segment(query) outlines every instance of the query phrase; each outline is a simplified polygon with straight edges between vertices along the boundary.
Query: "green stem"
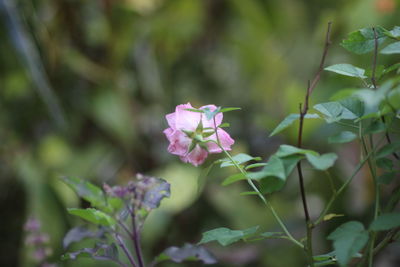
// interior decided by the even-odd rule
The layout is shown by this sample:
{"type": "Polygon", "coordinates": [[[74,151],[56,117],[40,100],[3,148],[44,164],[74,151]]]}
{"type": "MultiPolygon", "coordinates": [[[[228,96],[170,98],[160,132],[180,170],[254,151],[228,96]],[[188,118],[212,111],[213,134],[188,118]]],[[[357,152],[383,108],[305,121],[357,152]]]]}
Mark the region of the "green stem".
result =
{"type": "Polygon", "coordinates": [[[337,193],[336,192],[336,189],[334,184],[333,181],[332,177],[329,171],[325,171],[326,175],[327,175],[330,186],[333,194],[337,193]]]}
{"type": "Polygon", "coordinates": [[[245,176],[248,183],[257,194],[262,201],[268,208],[280,226],[287,236],[289,240],[296,244],[297,245],[302,248],[304,248],[303,244],[296,240],[290,233],[271,204],[264,196],[259,190],[252,180],[249,178],[247,173],[232,157],[219,143],[219,141],[218,140],[218,145],[225,154],[230,160],[235,167],[245,176]]]}
{"type": "Polygon", "coordinates": [[[276,220],[286,235],[287,235],[288,239],[298,246],[304,249],[304,245],[293,237],[290,233],[269,201],[268,201],[249,177],[247,173],[232,157],[223,147],[221,144],[218,133],[218,128],[216,124],[215,117],[213,119],[216,137],[217,141],[216,143],[219,147],[225,154],[230,160],[235,167],[243,174],[246,179],[248,183],[257,194],[262,201],[267,207],[271,212],[273,216],[276,220]]]}
{"type": "Polygon", "coordinates": [[[393,242],[397,239],[395,237],[399,232],[400,228],[395,228],[397,229],[392,229],[386,236],[375,248],[373,252],[374,256],[375,255],[378,253],[389,244],[392,242],[393,242]]]}
{"type": "MultiPolygon", "coordinates": [[[[374,221],[377,217],[379,212],[380,200],[380,189],[379,185],[377,181],[376,172],[376,166],[375,166],[373,158],[374,155],[373,146],[374,148],[372,136],[370,134],[370,138],[371,152],[372,156],[368,158],[368,165],[373,179],[375,195],[374,211],[373,218],[374,221]]],[[[368,252],[368,266],[371,267],[373,266],[373,259],[374,253],[373,253],[375,242],[376,236],[376,232],[372,232],[371,234],[371,238],[369,243],[368,252]]],[[[368,154],[368,150],[366,142],[363,136],[362,138],[361,136],[361,140],[365,155],[366,154],[368,154]]]]}
{"type": "MultiPolygon", "coordinates": [[[[344,191],[364,165],[369,159],[371,157],[372,153],[376,152],[374,148],[373,150],[370,151],[356,167],[352,174],[332,196],[317,220],[316,219],[315,225],[316,225],[322,222],[324,217],[330,209],[332,205],[339,195],[344,191]]],[[[385,138],[381,138],[378,142],[377,147],[379,143],[381,143],[384,139],[385,138]]]]}

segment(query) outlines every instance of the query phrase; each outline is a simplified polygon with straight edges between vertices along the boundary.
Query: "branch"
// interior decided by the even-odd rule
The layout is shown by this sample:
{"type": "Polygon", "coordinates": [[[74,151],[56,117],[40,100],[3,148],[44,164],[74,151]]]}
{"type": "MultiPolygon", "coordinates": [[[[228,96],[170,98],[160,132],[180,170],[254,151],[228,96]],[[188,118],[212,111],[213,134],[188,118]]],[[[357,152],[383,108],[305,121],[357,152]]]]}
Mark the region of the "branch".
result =
{"type": "Polygon", "coordinates": [[[141,248],[140,239],[140,231],[136,225],[136,218],[135,214],[132,213],[131,215],[133,232],[132,240],[134,245],[136,256],[137,256],[138,264],[139,267],[145,267],[144,262],[141,248]]]}
{"type": "MultiPolygon", "coordinates": [[[[325,45],[322,56],[320,64],[317,72],[312,82],[308,81],[307,91],[305,97],[304,106],[300,105],[300,112],[299,125],[298,140],[297,145],[300,149],[302,146],[302,136],[303,132],[304,120],[309,108],[309,99],[319,80],[324,66],[325,61],[328,51],[328,49],[331,43],[330,38],[331,27],[332,23],[329,22],[325,41],[325,45]]],[[[300,187],[305,216],[306,222],[308,223],[310,222],[310,218],[309,214],[305,195],[304,182],[300,161],[297,166],[299,177],[300,187]]]]}
{"type": "Polygon", "coordinates": [[[134,259],[132,255],[129,251],[125,243],[121,238],[118,233],[114,235],[114,237],[117,242],[117,243],[123,251],[128,258],[129,262],[130,262],[132,267],[136,267],[138,266],[134,259]]]}
{"type": "MultiPolygon", "coordinates": [[[[302,148],[302,138],[304,123],[304,119],[308,111],[309,107],[309,99],[319,80],[324,67],[325,61],[328,51],[329,47],[331,43],[330,38],[331,27],[332,23],[329,21],[325,40],[325,44],[321,60],[318,70],[313,80],[308,82],[303,108],[301,103],[299,107],[300,111],[299,126],[297,147],[302,148]]],[[[304,179],[302,171],[301,163],[300,160],[297,164],[298,175],[299,179],[300,191],[304,210],[305,218],[307,229],[307,243],[306,250],[309,262],[311,267],[315,266],[314,265],[312,254],[312,229],[314,226],[310,218],[306,197],[304,182],[304,179]]]]}
{"type": "MultiPolygon", "coordinates": [[[[374,54],[372,66],[372,70],[371,81],[373,85],[374,89],[377,89],[376,78],[376,68],[377,64],[378,48],[378,39],[376,29],[377,28],[373,27],[374,37],[374,54]]],[[[391,144],[391,139],[388,131],[386,131],[385,135],[388,143],[391,144]]],[[[400,160],[400,158],[395,151],[391,154],[398,160],[400,160]]],[[[381,119],[383,123],[385,123],[385,119],[384,116],[381,116],[381,119]]]]}

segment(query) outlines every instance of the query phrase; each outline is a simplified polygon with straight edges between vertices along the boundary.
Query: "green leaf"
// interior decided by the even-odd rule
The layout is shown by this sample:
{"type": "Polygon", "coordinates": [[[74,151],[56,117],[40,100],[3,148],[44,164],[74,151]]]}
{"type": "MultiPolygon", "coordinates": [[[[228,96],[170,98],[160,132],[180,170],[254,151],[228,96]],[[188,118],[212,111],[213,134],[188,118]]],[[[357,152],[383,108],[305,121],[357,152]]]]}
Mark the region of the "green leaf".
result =
{"type": "Polygon", "coordinates": [[[376,119],[378,120],[373,120],[370,124],[363,132],[364,135],[378,133],[386,130],[386,126],[385,123],[382,122],[381,119],[376,119]]]}
{"type": "Polygon", "coordinates": [[[85,200],[89,202],[92,206],[103,210],[110,211],[110,210],[107,206],[106,198],[104,193],[101,188],[100,188],[89,182],[78,178],[72,177],[63,177],[62,179],[70,188],[76,192],[76,194],[85,200]]]}
{"type": "MultiPolygon", "coordinates": [[[[269,136],[270,137],[271,137],[284,130],[290,126],[297,120],[301,117],[300,116],[299,114],[290,114],[275,128],[269,136]]],[[[314,119],[316,118],[320,118],[318,114],[306,114],[305,118],[310,118],[314,119]]]]}
{"type": "MultiPolygon", "coordinates": [[[[282,161],[282,165],[284,165],[285,159],[287,157],[296,155],[301,157],[297,158],[293,161],[297,163],[297,159],[301,159],[304,154],[307,159],[316,169],[321,170],[325,170],[333,165],[337,158],[337,155],[333,153],[323,154],[325,155],[320,155],[316,152],[311,150],[301,149],[293,146],[287,145],[281,145],[278,150],[274,155],[274,157],[278,157],[282,161]]],[[[271,169],[276,176],[283,177],[278,175],[278,172],[274,172],[277,169],[271,169]]],[[[289,175],[284,166],[284,172],[285,176],[289,175]]],[[[277,163],[275,158],[271,157],[276,163],[277,163]]],[[[272,166],[280,167],[278,164],[272,166]]],[[[266,168],[269,166],[267,164],[266,168]]]]}
{"type": "Polygon", "coordinates": [[[351,221],[341,225],[333,232],[328,236],[328,240],[333,240],[333,244],[338,261],[341,266],[346,266],[350,259],[356,256],[359,251],[364,247],[367,242],[369,237],[368,233],[360,222],[355,221],[351,221]]]}
{"type": "Polygon", "coordinates": [[[377,178],[378,183],[381,184],[385,184],[387,185],[391,183],[396,176],[396,172],[394,171],[392,172],[385,173],[381,175],[377,178]]]}
{"type": "Polygon", "coordinates": [[[355,97],[347,97],[349,98],[342,99],[338,101],[344,108],[357,117],[361,117],[364,113],[364,103],[357,98],[355,97]]]}
{"type": "Polygon", "coordinates": [[[253,164],[247,165],[245,168],[246,170],[255,168],[259,167],[263,167],[267,165],[267,163],[255,163],[253,164]]]}
{"type": "Polygon", "coordinates": [[[380,51],[381,54],[400,54],[400,42],[397,42],[390,44],[380,51]]]}
{"type": "Polygon", "coordinates": [[[280,190],[284,187],[287,178],[293,170],[296,165],[303,157],[298,155],[293,155],[282,158],[277,157],[276,155],[272,155],[269,160],[267,164],[261,171],[257,172],[248,173],[248,176],[252,179],[257,180],[260,184],[260,188],[261,192],[266,194],[275,192],[280,190]]]}
{"type": "MultiPolygon", "coordinates": [[[[359,54],[364,54],[373,51],[375,47],[375,42],[374,31],[370,28],[365,28],[356,31],[349,34],[347,39],[346,39],[341,42],[341,46],[347,50],[354,53],[359,54]]],[[[378,44],[381,44],[386,40],[385,31],[382,27],[376,27],[377,36],[378,44]]]]}
{"type": "Polygon", "coordinates": [[[362,79],[367,78],[367,76],[365,74],[365,70],[361,68],[359,68],[350,64],[336,64],[327,67],[323,70],[334,72],[345,76],[361,78],[362,79]]]}
{"type": "Polygon", "coordinates": [[[390,66],[387,68],[385,68],[382,74],[384,75],[393,71],[398,70],[400,69],[400,63],[395,63],[397,64],[394,64],[390,66]]]}
{"type": "Polygon", "coordinates": [[[240,240],[244,240],[248,237],[252,235],[257,232],[259,226],[255,226],[247,229],[241,230],[230,230],[232,229],[221,227],[223,228],[217,228],[203,233],[201,241],[197,244],[202,244],[214,241],[216,241],[223,246],[226,246],[240,240]]]}
{"type": "Polygon", "coordinates": [[[327,221],[337,217],[342,217],[345,215],[341,214],[330,213],[330,214],[325,215],[323,218],[324,221],[327,221]]]}
{"type": "Polygon", "coordinates": [[[223,108],[219,111],[222,113],[233,111],[241,110],[241,108],[237,107],[226,107],[228,108],[223,108]]]}
{"type": "Polygon", "coordinates": [[[268,176],[275,176],[280,178],[281,179],[286,179],[286,177],[283,163],[280,158],[274,155],[272,155],[267,163],[267,164],[261,171],[255,172],[249,172],[248,175],[251,179],[258,180],[264,179],[268,176]]]}
{"type": "Polygon", "coordinates": [[[400,149],[400,141],[396,142],[394,142],[390,144],[387,144],[380,149],[378,151],[375,156],[376,159],[382,158],[387,156],[395,152],[400,149]]]}
{"type": "Polygon", "coordinates": [[[320,261],[327,260],[333,258],[334,258],[335,254],[335,252],[333,251],[325,254],[312,256],[314,257],[312,258],[316,261],[320,261]]]}
{"type": "Polygon", "coordinates": [[[261,233],[260,236],[264,238],[280,238],[284,237],[284,233],[282,232],[263,232],[265,233],[261,233]]]}
{"type": "Polygon", "coordinates": [[[329,137],[328,139],[328,143],[334,144],[339,143],[347,143],[352,141],[356,139],[357,137],[358,136],[354,133],[349,131],[343,131],[335,135],[329,137]]]}
{"type": "Polygon", "coordinates": [[[198,113],[204,113],[204,110],[192,108],[189,108],[185,109],[185,110],[198,113]]]}
{"type": "Polygon", "coordinates": [[[385,98],[385,94],[380,89],[376,90],[372,89],[361,89],[354,93],[354,97],[356,97],[364,103],[364,109],[363,116],[359,118],[362,119],[366,117],[366,115],[379,112],[379,107],[381,103],[385,98]]]}
{"type": "Polygon", "coordinates": [[[116,221],[110,216],[106,214],[101,211],[91,208],[85,209],[69,208],[68,211],[71,214],[79,217],[97,225],[110,226],[116,225],[116,221]]]}
{"type": "Polygon", "coordinates": [[[223,181],[222,185],[225,186],[229,185],[233,183],[241,180],[245,180],[246,179],[245,175],[241,174],[243,173],[237,173],[239,174],[235,174],[228,177],[223,181]]]}
{"type": "Polygon", "coordinates": [[[320,112],[325,115],[325,120],[329,123],[330,123],[341,120],[342,119],[346,119],[350,120],[359,118],[359,117],[348,109],[344,107],[341,103],[337,102],[325,102],[327,103],[323,103],[315,105],[314,108],[320,112]]]}
{"type": "MultiPolygon", "coordinates": [[[[107,197],[107,201],[108,207],[110,207],[112,211],[117,211],[121,209],[124,205],[123,200],[119,198],[115,197],[107,197]]],[[[110,210],[107,208],[103,210],[106,211],[110,210]]]]}
{"type": "Polygon", "coordinates": [[[376,160],[376,163],[378,167],[383,169],[387,171],[392,171],[393,169],[393,165],[394,167],[393,161],[387,158],[381,158],[376,160]]]}
{"type": "Polygon", "coordinates": [[[338,91],[332,95],[329,99],[329,100],[334,101],[338,101],[347,98],[351,97],[358,89],[351,88],[347,88],[338,91]]]}
{"type": "Polygon", "coordinates": [[[301,154],[304,155],[308,154],[312,154],[317,156],[319,154],[316,152],[311,150],[301,149],[293,146],[287,145],[281,145],[278,150],[275,154],[276,156],[281,158],[297,154],[301,154]]]}
{"type": "Polygon", "coordinates": [[[325,170],[333,166],[338,157],[337,156],[335,153],[329,153],[318,156],[317,156],[310,154],[306,154],[306,157],[312,166],[319,170],[325,170]]]}
{"type": "Polygon", "coordinates": [[[317,266],[326,266],[334,264],[338,263],[337,262],[335,255],[335,253],[334,251],[326,254],[325,254],[313,256],[314,261],[315,261],[314,265],[317,266]]]}
{"type": "Polygon", "coordinates": [[[385,31],[384,34],[391,38],[395,39],[399,39],[400,37],[400,27],[398,26],[396,26],[392,29],[394,30],[389,31],[385,31]]]}
{"type": "Polygon", "coordinates": [[[400,87],[397,88],[392,90],[388,95],[388,101],[392,107],[393,107],[398,110],[400,109],[400,87]]]}
{"type": "Polygon", "coordinates": [[[400,213],[385,213],[387,214],[382,214],[375,219],[371,224],[370,226],[370,230],[377,231],[383,231],[392,229],[400,226],[400,213]]]}
{"type": "Polygon", "coordinates": [[[225,122],[223,123],[217,127],[221,128],[225,128],[230,127],[230,123],[225,122]]]}
{"type": "MultiPolygon", "coordinates": [[[[254,157],[244,153],[240,153],[232,157],[235,162],[239,165],[247,162],[253,160],[258,161],[262,159],[259,157],[254,157]]],[[[229,158],[225,158],[221,160],[223,161],[220,166],[221,168],[225,167],[234,166],[234,165],[229,158]]]]}

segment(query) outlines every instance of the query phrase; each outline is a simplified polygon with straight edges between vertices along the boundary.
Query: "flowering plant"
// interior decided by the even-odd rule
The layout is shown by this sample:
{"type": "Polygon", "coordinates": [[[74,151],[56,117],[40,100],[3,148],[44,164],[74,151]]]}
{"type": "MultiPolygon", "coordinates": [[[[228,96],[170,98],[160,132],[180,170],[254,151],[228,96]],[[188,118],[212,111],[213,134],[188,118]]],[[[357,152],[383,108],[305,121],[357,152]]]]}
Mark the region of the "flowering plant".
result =
{"type": "Polygon", "coordinates": [[[170,143],[169,152],[179,155],[183,161],[189,162],[196,166],[203,163],[211,144],[217,149],[212,151],[223,152],[228,157],[214,162],[222,168],[233,167],[239,172],[228,177],[222,182],[225,186],[245,179],[252,190],[241,195],[255,195],[260,198],[280,226],[283,232],[271,232],[257,233],[259,225],[242,230],[233,230],[223,227],[205,232],[199,244],[215,241],[225,246],[241,240],[248,242],[272,238],[285,238],[304,251],[309,266],[339,265],[344,266],[373,266],[375,257],[383,248],[400,237],[400,213],[394,211],[396,205],[400,200],[400,190],[398,186],[392,187],[392,195],[384,206],[381,199],[381,189],[383,185],[390,185],[393,181],[398,167],[400,142],[392,142],[391,135],[394,131],[393,124],[399,119],[400,109],[400,79],[396,77],[378,84],[383,77],[396,70],[400,74],[400,64],[377,68],[377,56],[379,52],[384,55],[400,53],[400,26],[390,31],[380,27],[366,28],[352,33],[342,42],[342,46],[351,52],[358,54],[374,52],[372,69],[369,73],[364,69],[348,64],[337,64],[324,68],[325,60],[331,43],[330,38],[331,23],[329,23],[325,44],[320,65],[314,79],[308,83],[304,101],[300,106],[299,114],[290,114],[271,132],[270,136],[276,135],[298,121],[298,141],[295,146],[283,144],[265,163],[259,162],[261,158],[241,153],[233,156],[228,151],[233,143],[228,134],[220,129],[223,109],[210,105],[210,111],[203,108],[193,110],[190,104],[177,106],[175,113],[167,115],[169,127],[165,132],[170,143]],[[363,222],[353,220],[343,223],[326,237],[332,241],[333,251],[320,255],[314,255],[313,242],[314,229],[322,223],[345,215],[331,212],[333,203],[338,199],[366,163],[368,165],[374,188],[375,199],[373,213],[366,227],[363,222]],[[357,139],[361,146],[361,159],[352,174],[337,188],[328,170],[334,166],[338,156],[333,152],[322,154],[303,147],[302,139],[304,126],[306,119],[324,119],[328,124],[335,123],[346,128],[342,131],[328,138],[330,143],[337,144],[349,143],[357,139]],[[297,168],[300,192],[304,213],[306,233],[304,238],[295,238],[268,199],[271,194],[280,191],[295,168],[297,168]],[[346,76],[360,79],[364,88],[351,90],[346,89],[337,93],[333,101],[317,104],[313,107],[317,113],[308,114],[311,96],[324,70],[346,76]],[[327,173],[332,194],[317,218],[312,218],[309,210],[302,166],[306,161],[314,171],[327,173]],[[203,124],[208,121],[215,121],[211,125],[210,140],[203,137],[203,124]],[[379,45],[388,39],[396,41],[379,51],[379,45]],[[381,144],[386,138],[386,145],[381,144]],[[203,121],[203,115],[208,119],[203,121]]]}
{"type": "MultiPolygon", "coordinates": [[[[182,247],[170,247],[154,259],[149,267],[167,259],[179,263],[185,260],[198,260],[206,264],[213,264],[217,260],[201,245],[215,241],[224,246],[240,241],[251,242],[274,238],[285,239],[304,253],[304,264],[311,267],[332,265],[347,266],[373,266],[377,254],[391,243],[400,238],[400,213],[395,211],[400,199],[400,188],[394,179],[398,173],[400,141],[392,141],[392,135],[397,131],[393,126],[398,122],[400,111],[400,63],[377,69],[377,54],[400,54],[400,26],[390,31],[380,27],[362,29],[352,33],[341,45],[349,51],[358,54],[374,52],[371,72],[349,64],[337,64],[324,68],[329,45],[331,24],[329,24],[321,62],[315,77],[307,84],[305,97],[298,114],[290,114],[271,132],[270,136],[276,135],[298,121],[298,142],[294,145],[283,144],[263,163],[261,158],[242,153],[230,155],[234,141],[223,128],[230,125],[222,122],[224,113],[239,108],[223,108],[208,104],[197,109],[189,103],[178,105],[173,113],[166,115],[168,127],[163,131],[169,142],[168,151],[177,156],[183,161],[197,166],[204,163],[209,153],[223,153],[225,157],[214,162],[211,166],[218,164],[221,168],[234,168],[237,172],[222,181],[223,186],[242,181],[246,181],[251,189],[240,194],[258,197],[280,227],[280,232],[259,232],[259,225],[240,230],[221,227],[204,232],[201,239],[196,245],[186,244],[182,247]],[[332,250],[320,255],[316,255],[313,244],[316,227],[345,215],[342,211],[336,211],[333,205],[344,193],[364,165],[368,165],[369,173],[373,186],[375,199],[371,213],[364,216],[363,221],[349,220],[332,231],[326,238],[332,242],[332,250]],[[329,124],[336,124],[342,127],[338,133],[329,137],[329,143],[339,145],[357,141],[360,146],[360,161],[346,180],[339,179],[335,181],[330,174],[330,170],[335,164],[338,158],[335,152],[321,153],[303,147],[303,130],[308,119],[319,119],[329,124]],[[294,235],[270,201],[270,196],[282,190],[295,168],[297,171],[299,189],[304,216],[305,233],[303,237],[294,235]],[[362,83],[362,88],[340,91],[334,96],[334,100],[310,106],[311,96],[324,70],[359,79],[362,83]],[[325,174],[331,195],[322,209],[311,213],[307,199],[305,180],[302,167],[306,163],[313,173],[325,174]],[[383,200],[381,193],[384,186],[393,192],[383,200]],[[378,46],[388,39],[396,41],[380,50],[378,46]],[[391,77],[384,81],[382,77],[388,76],[395,71],[397,77],[391,77]],[[314,113],[308,113],[311,108],[315,109],[314,113]]],[[[106,186],[102,189],[88,182],[73,177],[64,180],[80,196],[91,204],[92,208],[84,209],[68,209],[69,213],[96,225],[96,231],[85,227],[74,228],[64,237],[64,247],[88,237],[97,240],[95,248],[87,248],[65,254],[63,259],[74,259],[78,257],[90,257],[97,260],[110,260],[122,266],[144,267],[146,262],[142,254],[140,240],[142,227],[150,211],[158,207],[162,199],[170,195],[169,184],[163,180],[153,177],[138,175],[134,181],[129,182],[127,186],[106,186]],[[121,251],[126,258],[118,257],[121,251]],[[134,249],[129,249],[128,241],[134,249]]]]}
{"type": "Polygon", "coordinates": [[[220,153],[224,150],[229,151],[234,143],[234,141],[226,131],[220,128],[223,120],[223,113],[214,105],[209,105],[203,106],[198,109],[194,109],[190,103],[177,105],[175,112],[167,115],[166,116],[169,128],[165,129],[164,133],[170,143],[168,147],[169,152],[180,157],[182,161],[191,163],[195,166],[202,164],[208,156],[208,153],[220,153]],[[217,139],[219,139],[220,148],[218,145],[217,139]]]}

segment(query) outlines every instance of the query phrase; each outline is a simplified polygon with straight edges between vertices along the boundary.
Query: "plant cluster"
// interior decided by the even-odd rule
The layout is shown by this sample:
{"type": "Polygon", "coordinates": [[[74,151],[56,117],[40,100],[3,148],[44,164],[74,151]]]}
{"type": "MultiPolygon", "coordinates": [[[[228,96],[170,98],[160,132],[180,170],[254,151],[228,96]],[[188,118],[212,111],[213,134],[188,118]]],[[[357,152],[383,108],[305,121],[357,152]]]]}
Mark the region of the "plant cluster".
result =
{"type": "MultiPolygon", "coordinates": [[[[400,117],[400,63],[389,66],[378,65],[378,54],[387,55],[400,54],[400,26],[388,31],[382,27],[366,28],[351,33],[340,45],[354,54],[366,54],[372,52],[372,67],[368,70],[348,64],[337,64],[325,67],[325,60],[328,54],[331,24],[329,24],[321,62],[314,79],[308,82],[304,101],[300,105],[299,114],[290,114],[272,131],[270,136],[275,135],[299,121],[297,144],[282,144],[277,151],[264,163],[261,158],[242,153],[233,155],[229,152],[234,142],[225,129],[230,124],[222,123],[223,113],[239,109],[237,108],[224,108],[208,105],[197,109],[188,104],[177,106],[175,112],[166,116],[169,127],[164,132],[170,144],[168,148],[169,152],[180,157],[182,161],[198,166],[204,162],[209,153],[223,153],[226,157],[213,162],[211,166],[218,165],[222,168],[235,168],[238,172],[224,179],[223,186],[242,181],[248,182],[250,189],[240,195],[253,195],[259,198],[281,228],[281,232],[259,232],[260,226],[254,226],[241,230],[222,227],[205,232],[197,245],[187,244],[180,248],[171,246],[148,265],[152,266],[164,260],[179,262],[186,260],[200,260],[207,264],[215,263],[216,259],[201,245],[214,241],[226,246],[240,240],[251,242],[275,238],[284,238],[304,251],[309,266],[373,266],[375,256],[390,243],[399,239],[400,214],[396,209],[400,196],[400,186],[396,178],[399,172],[399,157],[400,143],[395,136],[399,134],[398,124],[400,117]],[[313,231],[323,223],[340,216],[333,211],[332,206],[343,194],[349,185],[364,166],[368,166],[368,175],[372,180],[375,198],[372,211],[367,222],[348,221],[339,226],[326,237],[332,241],[333,250],[322,255],[315,255],[313,251],[313,231]],[[338,187],[328,173],[339,157],[334,153],[321,153],[303,147],[302,135],[306,120],[323,119],[328,124],[339,124],[343,130],[327,138],[327,142],[339,146],[356,140],[360,145],[360,159],[352,174],[344,179],[338,187]],[[269,197],[283,189],[287,180],[296,168],[304,213],[305,237],[296,238],[270,202],[269,197]],[[307,163],[313,170],[327,176],[326,186],[331,188],[331,197],[317,217],[312,219],[309,210],[302,166],[307,163]],[[360,80],[360,88],[338,90],[329,102],[319,103],[310,108],[311,97],[324,70],[360,80]],[[381,195],[383,187],[391,188],[392,192],[389,196],[381,195]],[[388,41],[395,41],[382,48],[383,44],[388,41]]],[[[103,190],[88,182],[73,178],[66,178],[65,182],[93,206],[86,209],[69,209],[69,213],[80,217],[94,224],[96,228],[74,228],[65,236],[64,246],[88,237],[100,240],[94,248],[86,248],[79,251],[65,254],[65,259],[87,256],[100,260],[111,260],[123,266],[145,266],[140,244],[140,232],[147,216],[151,210],[158,207],[162,199],[169,196],[169,184],[161,179],[139,175],[136,180],[123,187],[105,185],[103,190]],[[122,252],[127,261],[117,255],[122,252]]]]}

